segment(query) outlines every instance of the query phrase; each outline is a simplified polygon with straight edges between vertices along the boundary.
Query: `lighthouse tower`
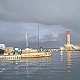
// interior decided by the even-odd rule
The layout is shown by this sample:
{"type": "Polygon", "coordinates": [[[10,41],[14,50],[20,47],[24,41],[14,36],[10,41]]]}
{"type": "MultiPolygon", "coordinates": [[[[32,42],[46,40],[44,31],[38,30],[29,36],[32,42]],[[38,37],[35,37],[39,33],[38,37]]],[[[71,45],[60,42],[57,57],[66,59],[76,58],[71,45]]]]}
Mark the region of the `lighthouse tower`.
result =
{"type": "Polygon", "coordinates": [[[65,46],[65,50],[68,50],[66,51],[71,50],[72,50],[71,37],[71,33],[72,32],[68,31],[66,33],[66,44],[63,46],[65,46]]]}
{"type": "Polygon", "coordinates": [[[66,33],[66,44],[71,44],[71,33],[72,32],[68,31],[66,33]]]}

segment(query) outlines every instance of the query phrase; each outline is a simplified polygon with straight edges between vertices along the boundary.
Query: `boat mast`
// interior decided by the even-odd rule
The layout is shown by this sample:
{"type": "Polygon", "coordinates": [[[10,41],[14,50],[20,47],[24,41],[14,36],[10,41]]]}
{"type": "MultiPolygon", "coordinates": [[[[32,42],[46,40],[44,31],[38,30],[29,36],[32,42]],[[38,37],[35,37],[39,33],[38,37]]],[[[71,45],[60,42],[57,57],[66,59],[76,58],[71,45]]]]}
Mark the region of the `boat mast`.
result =
{"type": "Polygon", "coordinates": [[[38,25],[38,53],[39,51],[39,23],[38,25]]]}
{"type": "Polygon", "coordinates": [[[28,37],[28,33],[26,31],[26,48],[29,48],[29,44],[28,37]]]}

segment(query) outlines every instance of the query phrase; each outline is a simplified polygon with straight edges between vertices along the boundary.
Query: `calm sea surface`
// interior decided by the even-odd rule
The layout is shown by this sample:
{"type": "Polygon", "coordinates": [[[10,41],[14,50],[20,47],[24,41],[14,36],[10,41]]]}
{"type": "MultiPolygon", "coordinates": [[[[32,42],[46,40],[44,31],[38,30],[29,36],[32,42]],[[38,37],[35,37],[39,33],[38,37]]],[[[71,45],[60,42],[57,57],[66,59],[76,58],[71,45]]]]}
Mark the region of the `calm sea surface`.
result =
{"type": "Polygon", "coordinates": [[[18,61],[0,61],[0,80],[80,80],[80,52],[66,52],[68,53],[55,52],[52,57],[40,58],[31,58],[18,61]]]}

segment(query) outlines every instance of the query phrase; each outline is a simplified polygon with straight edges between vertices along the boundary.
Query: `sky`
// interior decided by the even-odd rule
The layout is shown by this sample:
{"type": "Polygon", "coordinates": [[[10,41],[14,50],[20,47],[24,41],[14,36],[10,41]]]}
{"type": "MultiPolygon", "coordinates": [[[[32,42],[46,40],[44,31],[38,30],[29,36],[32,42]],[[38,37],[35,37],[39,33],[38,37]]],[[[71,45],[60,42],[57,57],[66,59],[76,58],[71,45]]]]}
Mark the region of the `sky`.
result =
{"type": "Polygon", "coordinates": [[[58,36],[66,31],[68,30],[61,25],[48,25],[33,23],[15,23],[7,22],[3,23],[5,22],[0,22],[0,38],[4,40],[13,40],[20,41],[26,38],[26,31],[28,34],[28,38],[31,39],[35,39],[33,40],[34,42],[36,38],[37,41],[38,33],[38,24],[39,26],[39,36],[40,40],[55,40],[53,39],[60,37],[58,36]],[[48,36],[50,37],[50,39],[47,38],[49,37],[48,36]]]}
{"type": "Polygon", "coordinates": [[[78,36],[79,38],[80,30],[80,0],[0,0],[0,39],[1,43],[7,42],[6,41],[10,43],[13,42],[17,41],[17,42],[21,41],[25,41],[25,33],[28,32],[29,34],[29,36],[30,40],[35,41],[37,40],[36,35],[37,37],[37,26],[39,23],[40,29],[40,40],[43,41],[55,41],[60,40],[61,42],[61,38],[59,37],[63,37],[60,35],[64,35],[64,32],[68,30],[72,31],[76,38],[74,41],[78,40],[77,39],[78,36]]]}

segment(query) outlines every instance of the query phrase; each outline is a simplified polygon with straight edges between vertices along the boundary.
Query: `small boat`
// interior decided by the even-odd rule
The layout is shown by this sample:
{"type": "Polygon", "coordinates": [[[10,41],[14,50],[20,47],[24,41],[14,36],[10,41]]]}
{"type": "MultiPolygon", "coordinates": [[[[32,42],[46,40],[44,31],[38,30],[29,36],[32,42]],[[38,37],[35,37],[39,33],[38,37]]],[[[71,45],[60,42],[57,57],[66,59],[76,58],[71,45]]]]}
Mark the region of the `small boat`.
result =
{"type": "Polygon", "coordinates": [[[51,56],[51,53],[49,52],[33,52],[35,53],[31,53],[21,54],[22,59],[23,58],[28,58],[35,57],[33,58],[37,57],[35,58],[42,57],[47,57],[51,56]]]}
{"type": "Polygon", "coordinates": [[[52,55],[50,51],[39,51],[31,49],[26,48],[28,49],[24,50],[22,54],[21,55],[22,58],[27,58],[30,57],[28,58],[33,57],[48,57],[52,55]]]}

